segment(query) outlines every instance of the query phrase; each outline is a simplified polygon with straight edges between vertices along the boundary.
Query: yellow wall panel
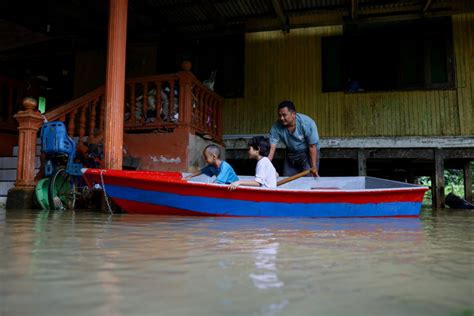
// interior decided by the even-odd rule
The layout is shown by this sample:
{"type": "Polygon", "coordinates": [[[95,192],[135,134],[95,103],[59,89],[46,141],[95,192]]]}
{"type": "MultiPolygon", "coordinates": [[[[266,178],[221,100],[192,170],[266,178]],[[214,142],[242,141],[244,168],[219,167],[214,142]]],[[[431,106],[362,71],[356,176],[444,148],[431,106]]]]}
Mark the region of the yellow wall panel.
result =
{"type": "Polygon", "coordinates": [[[243,134],[266,133],[276,118],[276,108],[279,102],[286,99],[293,100],[299,112],[305,113],[315,119],[322,137],[377,136],[432,136],[455,135],[474,135],[474,113],[472,101],[474,73],[473,55],[474,21],[472,13],[453,17],[454,46],[457,63],[457,89],[446,90],[362,93],[348,93],[340,92],[322,93],[321,72],[321,52],[320,41],[321,37],[338,35],[342,34],[342,26],[328,26],[291,30],[290,34],[279,31],[252,33],[246,34],[245,65],[245,94],[243,98],[226,100],[224,112],[224,134],[243,134]]]}
{"type": "Polygon", "coordinates": [[[454,16],[453,19],[454,46],[455,51],[457,70],[457,98],[461,133],[467,135],[474,135],[474,13],[454,16]]]}

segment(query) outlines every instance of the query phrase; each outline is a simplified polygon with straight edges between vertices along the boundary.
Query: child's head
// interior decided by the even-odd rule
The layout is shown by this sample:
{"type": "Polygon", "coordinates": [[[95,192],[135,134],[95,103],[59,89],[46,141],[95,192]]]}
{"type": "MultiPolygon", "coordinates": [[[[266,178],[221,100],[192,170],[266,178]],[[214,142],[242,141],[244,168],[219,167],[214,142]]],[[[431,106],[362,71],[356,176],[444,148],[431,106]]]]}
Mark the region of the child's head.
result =
{"type": "Polygon", "coordinates": [[[250,139],[248,143],[249,151],[248,149],[249,157],[252,159],[258,159],[259,156],[267,157],[269,153],[270,149],[270,143],[268,138],[261,136],[257,136],[250,139]]]}
{"type": "Polygon", "coordinates": [[[211,145],[213,144],[206,146],[203,152],[204,159],[208,165],[209,164],[215,165],[220,159],[221,152],[219,147],[216,145],[211,145]]]}

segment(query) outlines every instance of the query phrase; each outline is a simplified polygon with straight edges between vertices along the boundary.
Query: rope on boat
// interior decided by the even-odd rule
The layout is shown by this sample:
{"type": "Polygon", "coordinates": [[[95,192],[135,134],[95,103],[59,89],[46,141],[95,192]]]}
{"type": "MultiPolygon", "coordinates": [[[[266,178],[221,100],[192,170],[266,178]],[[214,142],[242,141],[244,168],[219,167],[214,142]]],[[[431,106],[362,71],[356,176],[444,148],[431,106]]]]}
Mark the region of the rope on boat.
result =
{"type": "Polygon", "coordinates": [[[103,177],[104,170],[102,168],[100,171],[100,176],[102,188],[104,194],[104,198],[107,206],[107,208],[110,214],[113,214],[112,208],[111,208],[108,197],[106,191],[105,185],[103,177]]]}

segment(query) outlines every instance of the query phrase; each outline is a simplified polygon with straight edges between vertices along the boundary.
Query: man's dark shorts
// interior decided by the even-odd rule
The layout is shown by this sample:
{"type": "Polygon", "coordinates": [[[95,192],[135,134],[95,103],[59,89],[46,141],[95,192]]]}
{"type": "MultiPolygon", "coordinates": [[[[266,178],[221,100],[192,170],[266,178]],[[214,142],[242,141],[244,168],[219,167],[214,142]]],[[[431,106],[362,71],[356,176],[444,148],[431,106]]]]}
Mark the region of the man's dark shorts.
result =
{"type": "MultiPolygon", "coordinates": [[[[291,176],[303,171],[307,170],[311,168],[309,150],[302,151],[298,151],[294,152],[286,151],[286,157],[284,163],[284,176],[291,176]]],[[[318,152],[318,159],[317,164],[319,169],[319,149],[318,152]]]]}

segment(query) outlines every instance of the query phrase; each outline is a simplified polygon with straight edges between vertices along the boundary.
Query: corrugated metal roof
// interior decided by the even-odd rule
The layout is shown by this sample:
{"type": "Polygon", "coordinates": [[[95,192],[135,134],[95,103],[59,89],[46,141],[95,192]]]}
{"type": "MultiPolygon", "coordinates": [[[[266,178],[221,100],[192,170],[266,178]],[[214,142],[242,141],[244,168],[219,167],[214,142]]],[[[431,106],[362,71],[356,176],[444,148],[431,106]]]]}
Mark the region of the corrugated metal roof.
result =
{"type": "Polygon", "coordinates": [[[271,4],[271,0],[237,0],[233,1],[228,1],[216,2],[214,5],[219,13],[226,18],[233,18],[241,16],[243,17],[256,16],[267,14],[273,10],[271,4]]]}
{"type": "Polygon", "coordinates": [[[302,10],[309,10],[320,9],[327,8],[325,9],[333,8],[342,7],[351,3],[346,0],[297,0],[299,1],[291,0],[283,0],[285,10],[291,11],[302,10]]]}
{"type": "MultiPolygon", "coordinates": [[[[274,8],[275,0],[129,0],[128,24],[138,38],[143,32],[149,37],[158,36],[165,30],[186,30],[186,32],[206,32],[211,29],[221,32],[251,30],[265,30],[277,28],[288,20],[291,28],[295,25],[315,25],[318,20],[321,24],[342,23],[344,18],[373,18],[379,16],[386,17],[391,15],[396,16],[403,14],[417,14],[421,16],[426,12],[435,11],[438,15],[440,11],[449,13],[450,10],[463,11],[474,11],[474,0],[470,2],[464,0],[460,6],[461,0],[433,0],[429,2],[425,0],[358,0],[358,10],[353,10],[352,6],[353,0],[279,0],[282,9],[274,8]],[[424,10],[427,4],[431,4],[428,9],[424,10]],[[242,27],[235,27],[237,23],[242,27]]],[[[49,0],[50,4],[47,8],[48,24],[66,26],[55,30],[69,31],[73,34],[84,32],[85,27],[90,31],[105,33],[107,29],[107,1],[87,0],[75,1],[49,0]],[[80,20],[85,23],[75,23],[80,20]],[[88,5],[79,6],[80,3],[88,5]]],[[[44,21],[35,19],[36,10],[31,10],[24,15],[16,16],[10,14],[11,21],[27,21],[32,29],[39,30],[44,29],[44,21]]],[[[20,8],[19,0],[1,0],[7,3],[6,7],[20,8]]]]}
{"type": "MultiPolygon", "coordinates": [[[[129,0],[133,3],[142,5],[144,1],[153,8],[149,11],[158,10],[162,19],[180,29],[192,30],[205,32],[209,28],[209,24],[214,25],[213,29],[219,26],[243,23],[250,18],[259,18],[264,17],[277,19],[278,10],[274,8],[273,0],[211,0],[203,1],[181,0],[129,0]]],[[[343,12],[347,15],[351,15],[352,5],[352,0],[280,0],[283,14],[287,16],[303,16],[307,14],[317,14],[320,10],[325,12],[332,11],[343,12]]],[[[427,0],[358,0],[357,13],[363,14],[364,10],[371,10],[368,14],[372,15],[374,10],[378,12],[385,9],[392,10],[398,14],[406,9],[412,13],[417,10],[420,14],[427,3],[427,0]]],[[[432,0],[431,7],[437,4],[445,2],[452,3],[457,0],[432,0]]]]}
{"type": "Polygon", "coordinates": [[[178,7],[172,8],[166,10],[166,16],[168,21],[173,24],[186,24],[207,21],[208,18],[200,6],[194,5],[184,9],[178,7]]]}

